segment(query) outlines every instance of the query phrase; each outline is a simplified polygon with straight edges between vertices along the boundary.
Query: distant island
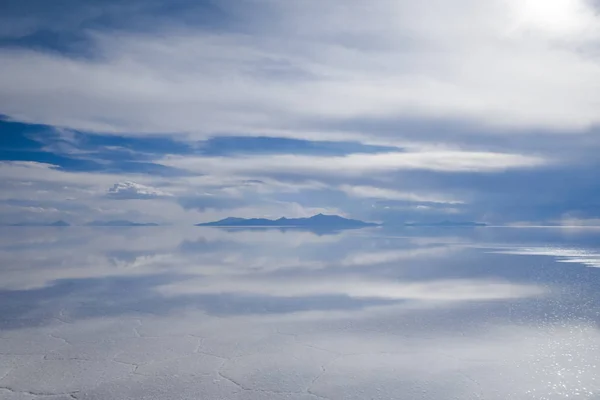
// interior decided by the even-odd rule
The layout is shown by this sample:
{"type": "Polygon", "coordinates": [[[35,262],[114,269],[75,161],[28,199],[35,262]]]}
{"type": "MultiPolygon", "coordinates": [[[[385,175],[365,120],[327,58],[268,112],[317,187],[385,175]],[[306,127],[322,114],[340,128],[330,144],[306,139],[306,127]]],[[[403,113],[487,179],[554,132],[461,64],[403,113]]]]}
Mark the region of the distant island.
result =
{"type": "Polygon", "coordinates": [[[483,223],[468,221],[461,222],[445,221],[440,222],[424,223],[414,223],[416,222],[405,223],[404,226],[411,227],[483,227],[488,225],[483,223]]]}
{"type": "Polygon", "coordinates": [[[62,220],[60,220],[50,224],[49,226],[60,227],[65,227],[70,226],[70,224],[62,220]]]}
{"type": "Polygon", "coordinates": [[[279,228],[283,227],[294,228],[304,228],[353,229],[367,227],[379,226],[379,224],[366,222],[352,219],[347,219],[337,215],[329,215],[320,214],[307,218],[287,218],[283,217],[275,220],[259,218],[253,218],[249,219],[229,217],[218,221],[196,224],[196,226],[223,227],[270,227],[279,228]]]}
{"type": "Polygon", "coordinates": [[[93,221],[86,224],[86,226],[99,227],[132,227],[153,226],[159,226],[159,224],[153,223],[138,223],[125,220],[113,220],[109,221],[93,221]]]}

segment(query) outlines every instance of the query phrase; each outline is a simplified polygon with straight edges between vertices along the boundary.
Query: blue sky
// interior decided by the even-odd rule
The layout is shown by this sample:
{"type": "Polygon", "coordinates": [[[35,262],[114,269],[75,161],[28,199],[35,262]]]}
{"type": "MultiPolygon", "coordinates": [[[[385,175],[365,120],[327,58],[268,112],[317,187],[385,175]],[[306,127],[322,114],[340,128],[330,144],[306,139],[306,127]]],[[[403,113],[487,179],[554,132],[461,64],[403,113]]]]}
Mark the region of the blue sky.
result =
{"type": "Polygon", "coordinates": [[[65,220],[76,224],[96,220],[125,219],[140,222],[188,224],[226,217],[301,217],[323,212],[376,221],[478,220],[496,224],[596,224],[600,223],[599,138],[600,72],[600,20],[598,3],[586,0],[453,0],[422,4],[409,0],[247,1],[44,1],[3,1],[0,19],[0,222],[65,220]]]}

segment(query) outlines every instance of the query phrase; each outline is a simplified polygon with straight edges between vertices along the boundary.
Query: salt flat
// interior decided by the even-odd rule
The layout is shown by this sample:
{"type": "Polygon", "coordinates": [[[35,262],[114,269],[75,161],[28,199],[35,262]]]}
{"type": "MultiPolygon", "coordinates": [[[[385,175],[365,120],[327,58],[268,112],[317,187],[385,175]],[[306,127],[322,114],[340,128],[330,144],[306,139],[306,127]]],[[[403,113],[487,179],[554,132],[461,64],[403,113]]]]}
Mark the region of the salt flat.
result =
{"type": "Polygon", "coordinates": [[[578,260],[581,254],[596,254],[599,232],[590,231],[503,229],[405,229],[395,232],[373,229],[322,235],[301,231],[150,228],[14,228],[3,228],[0,238],[0,399],[297,399],[529,399],[600,398],[600,337],[598,322],[600,270],[578,260]],[[553,251],[523,251],[550,247],[553,251]]]}

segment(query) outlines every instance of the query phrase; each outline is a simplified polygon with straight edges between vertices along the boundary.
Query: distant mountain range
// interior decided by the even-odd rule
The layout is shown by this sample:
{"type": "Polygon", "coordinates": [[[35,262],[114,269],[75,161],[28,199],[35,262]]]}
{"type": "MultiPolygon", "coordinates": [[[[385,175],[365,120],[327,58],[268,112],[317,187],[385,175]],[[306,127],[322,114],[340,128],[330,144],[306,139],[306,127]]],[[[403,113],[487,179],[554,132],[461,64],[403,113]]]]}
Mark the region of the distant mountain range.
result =
{"type": "Polygon", "coordinates": [[[329,215],[320,214],[307,218],[287,218],[283,217],[275,220],[259,218],[252,218],[250,219],[229,217],[218,221],[197,224],[196,226],[231,227],[275,227],[279,228],[283,227],[298,228],[323,228],[350,229],[374,226],[378,226],[378,224],[365,222],[358,220],[348,219],[335,215],[329,215]]]}

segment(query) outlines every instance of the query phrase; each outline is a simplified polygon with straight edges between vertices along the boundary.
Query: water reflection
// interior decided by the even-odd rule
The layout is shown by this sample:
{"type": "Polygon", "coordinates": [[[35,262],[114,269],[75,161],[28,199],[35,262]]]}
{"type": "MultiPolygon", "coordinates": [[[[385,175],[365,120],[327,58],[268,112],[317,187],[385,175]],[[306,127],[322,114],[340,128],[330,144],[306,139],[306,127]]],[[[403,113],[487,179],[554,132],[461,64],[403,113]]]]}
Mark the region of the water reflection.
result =
{"type": "Polygon", "coordinates": [[[21,398],[40,394],[86,399],[159,398],[325,399],[446,399],[450,398],[525,399],[591,398],[600,395],[599,367],[598,292],[597,245],[600,231],[553,229],[404,229],[397,231],[374,229],[325,233],[296,230],[225,230],[214,228],[17,228],[3,228],[0,242],[0,398],[21,398]]]}

